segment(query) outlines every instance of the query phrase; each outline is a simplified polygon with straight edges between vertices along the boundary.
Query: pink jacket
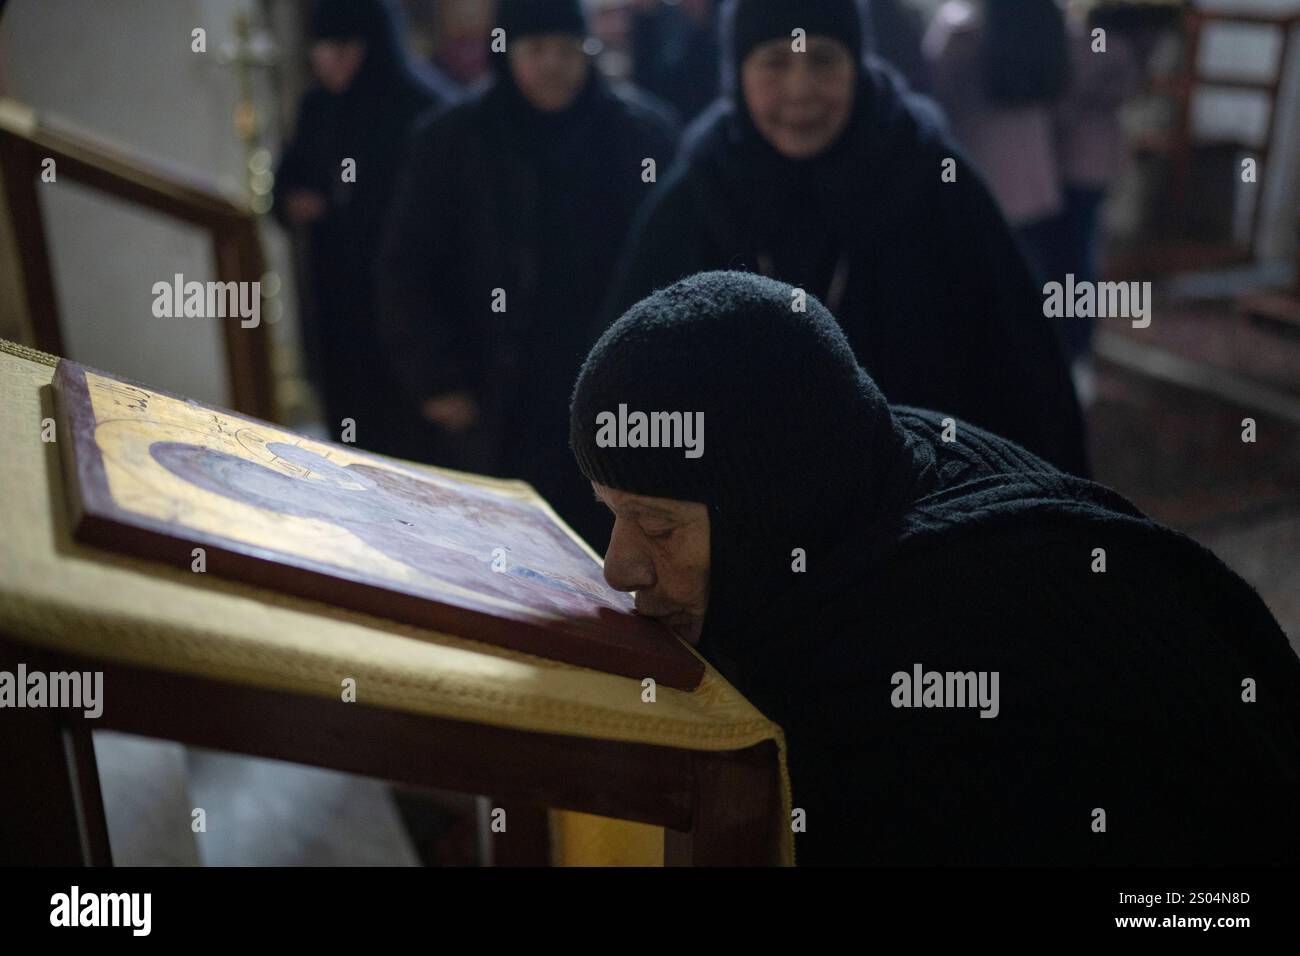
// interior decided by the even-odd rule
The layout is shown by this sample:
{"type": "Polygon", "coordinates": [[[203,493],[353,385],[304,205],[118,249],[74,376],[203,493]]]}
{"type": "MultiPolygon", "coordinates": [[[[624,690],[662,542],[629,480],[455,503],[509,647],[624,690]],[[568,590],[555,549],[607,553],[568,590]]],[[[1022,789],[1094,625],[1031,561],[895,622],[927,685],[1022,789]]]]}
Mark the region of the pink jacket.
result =
{"type": "Polygon", "coordinates": [[[1129,160],[1129,151],[1118,113],[1124,100],[1136,93],[1141,83],[1142,73],[1137,55],[1125,39],[1113,30],[1106,34],[1106,52],[1093,52],[1089,32],[1080,26],[1071,37],[1071,86],[1057,112],[1058,155],[1061,159],[1061,175],[1065,184],[1102,189],[1123,171],[1129,160]]]}
{"type": "Polygon", "coordinates": [[[930,64],[936,97],[947,113],[954,136],[981,171],[1008,221],[1015,227],[1059,213],[1062,205],[1062,190],[1058,159],[1054,111],[1048,104],[1008,109],[989,102],[984,94],[979,55],[983,29],[982,11],[965,0],[949,0],[938,9],[923,42],[923,50],[930,64]]]}
{"type": "Polygon", "coordinates": [[[1071,86],[1060,103],[1011,108],[994,105],[984,95],[979,56],[983,30],[982,8],[965,0],[949,0],[939,8],[922,45],[931,67],[936,96],[947,112],[954,135],[984,175],[1008,222],[1019,227],[1060,212],[1064,185],[1102,188],[1122,170],[1128,155],[1117,112],[1123,100],[1135,90],[1141,75],[1135,53],[1114,31],[1108,32],[1106,53],[1092,53],[1090,34],[1081,26],[1071,25],[1071,86]]]}

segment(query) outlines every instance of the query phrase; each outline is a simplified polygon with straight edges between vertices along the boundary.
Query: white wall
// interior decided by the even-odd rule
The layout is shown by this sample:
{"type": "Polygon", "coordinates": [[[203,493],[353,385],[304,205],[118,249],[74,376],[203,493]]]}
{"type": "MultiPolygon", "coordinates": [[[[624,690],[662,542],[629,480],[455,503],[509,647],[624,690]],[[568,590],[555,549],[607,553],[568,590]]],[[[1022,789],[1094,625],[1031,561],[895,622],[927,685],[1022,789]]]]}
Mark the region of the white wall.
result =
{"type": "MultiPolygon", "coordinates": [[[[233,37],[233,15],[251,6],[250,0],[10,0],[0,21],[0,52],[8,95],[148,157],[199,175],[238,195],[243,190],[243,149],[232,128],[237,92],[235,71],[218,63],[217,50],[233,37]],[[191,52],[191,30],[202,25],[207,31],[207,54],[191,52]]],[[[215,320],[156,319],[151,312],[153,282],[170,281],[175,272],[202,282],[216,277],[208,241],[202,233],[61,181],[40,186],[67,351],[72,358],[202,400],[229,403],[219,329],[215,320]]],[[[281,275],[288,275],[279,236],[269,236],[268,255],[281,275]]],[[[269,117],[269,83],[259,78],[260,108],[269,117]]]]}

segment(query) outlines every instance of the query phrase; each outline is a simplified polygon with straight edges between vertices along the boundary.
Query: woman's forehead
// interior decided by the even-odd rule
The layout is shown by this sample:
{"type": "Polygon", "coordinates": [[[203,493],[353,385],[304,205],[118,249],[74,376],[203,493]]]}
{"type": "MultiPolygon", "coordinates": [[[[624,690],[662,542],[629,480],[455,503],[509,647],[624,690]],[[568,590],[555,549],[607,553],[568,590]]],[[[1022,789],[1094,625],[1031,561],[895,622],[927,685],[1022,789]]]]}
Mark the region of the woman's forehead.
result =
{"type": "Polygon", "coordinates": [[[592,483],[598,498],[611,506],[632,514],[642,514],[669,517],[678,517],[694,509],[705,507],[701,504],[675,499],[653,497],[619,490],[592,483]]]}
{"type": "MultiPolygon", "coordinates": [[[[793,53],[792,41],[794,37],[776,37],[758,44],[754,47],[750,54],[780,52],[793,53]]],[[[807,44],[809,49],[818,46],[833,45],[846,53],[848,49],[840,39],[828,34],[812,34],[807,37],[807,44]]]]}

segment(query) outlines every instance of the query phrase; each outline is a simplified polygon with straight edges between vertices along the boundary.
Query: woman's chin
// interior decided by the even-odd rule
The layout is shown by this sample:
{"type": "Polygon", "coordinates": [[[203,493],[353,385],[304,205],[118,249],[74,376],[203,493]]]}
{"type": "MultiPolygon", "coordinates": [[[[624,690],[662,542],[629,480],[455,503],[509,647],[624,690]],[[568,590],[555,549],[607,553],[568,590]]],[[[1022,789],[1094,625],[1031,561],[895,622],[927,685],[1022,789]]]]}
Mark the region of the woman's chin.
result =
{"type": "Polygon", "coordinates": [[[824,136],[806,136],[793,134],[777,137],[776,147],[783,155],[792,160],[807,160],[812,159],[826,151],[830,144],[824,136]]]}
{"type": "Polygon", "coordinates": [[[670,626],[670,630],[679,638],[692,646],[697,646],[699,642],[701,629],[698,621],[692,618],[670,626]]]}

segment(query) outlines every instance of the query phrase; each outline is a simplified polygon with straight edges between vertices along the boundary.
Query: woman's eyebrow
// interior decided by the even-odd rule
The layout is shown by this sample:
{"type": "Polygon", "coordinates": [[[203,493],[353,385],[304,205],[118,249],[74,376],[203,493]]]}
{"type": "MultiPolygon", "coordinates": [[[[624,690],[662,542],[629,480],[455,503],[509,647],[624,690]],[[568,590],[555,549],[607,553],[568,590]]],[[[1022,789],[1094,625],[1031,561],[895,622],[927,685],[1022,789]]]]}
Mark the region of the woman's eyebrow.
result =
{"type": "Polygon", "coordinates": [[[635,515],[661,518],[665,520],[678,520],[678,515],[670,510],[651,505],[633,505],[629,508],[635,515]]]}
{"type": "Polygon", "coordinates": [[[653,505],[634,502],[629,502],[624,506],[623,511],[627,516],[636,518],[643,517],[653,517],[668,520],[678,520],[678,516],[672,510],[653,505]]]}
{"type": "MultiPolygon", "coordinates": [[[[654,505],[630,502],[622,509],[630,517],[655,517],[675,521],[680,520],[680,516],[671,510],[654,505]]],[[[598,491],[593,490],[593,496],[595,501],[613,509],[598,491]]]]}

